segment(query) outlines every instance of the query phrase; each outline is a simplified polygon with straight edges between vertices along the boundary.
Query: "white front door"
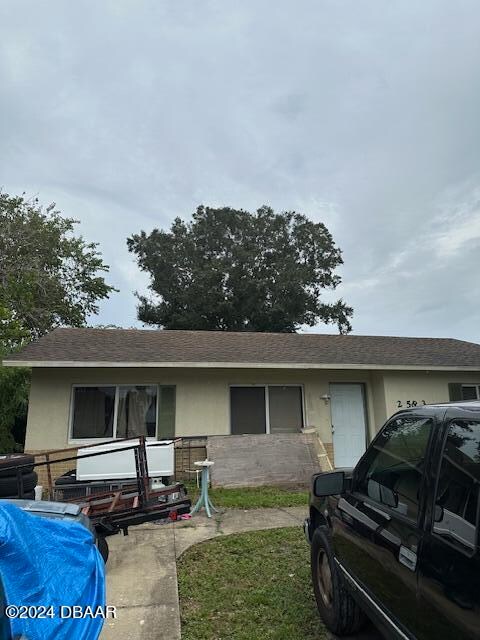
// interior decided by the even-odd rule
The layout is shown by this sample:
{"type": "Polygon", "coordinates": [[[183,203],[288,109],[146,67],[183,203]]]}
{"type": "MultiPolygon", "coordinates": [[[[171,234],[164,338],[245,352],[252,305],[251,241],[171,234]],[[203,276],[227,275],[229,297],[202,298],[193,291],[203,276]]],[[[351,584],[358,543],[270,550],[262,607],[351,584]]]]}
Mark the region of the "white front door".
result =
{"type": "Polygon", "coordinates": [[[363,384],[330,384],[331,413],[335,467],[353,467],[364,452],[366,447],[366,429],[364,391],[363,384]]]}

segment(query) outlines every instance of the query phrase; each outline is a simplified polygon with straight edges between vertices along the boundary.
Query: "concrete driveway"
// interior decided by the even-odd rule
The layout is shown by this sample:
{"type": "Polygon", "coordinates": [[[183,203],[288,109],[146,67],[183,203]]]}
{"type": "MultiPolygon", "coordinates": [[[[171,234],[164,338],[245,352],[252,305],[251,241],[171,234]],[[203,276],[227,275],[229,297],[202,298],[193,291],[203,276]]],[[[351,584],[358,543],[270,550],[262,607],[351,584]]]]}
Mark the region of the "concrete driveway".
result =
{"type": "MultiPolygon", "coordinates": [[[[150,524],[132,527],[128,536],[116,535],[109,539],[110,555],[107,565],[107,604],[117,606],[117,620],[106,620],[100,640],[181,640],[180,616],[177,583],[176,559],[190,546],[218,536],[255,530],[277,528],[301,525],[305,516],[305,507],[293,507],[281,509],[229,510],[211,519],[199,514],[191,520],[161,525],[150,524]]],[[[381,640],[381,636],[371,628],[356,640],[381,640]]]]}

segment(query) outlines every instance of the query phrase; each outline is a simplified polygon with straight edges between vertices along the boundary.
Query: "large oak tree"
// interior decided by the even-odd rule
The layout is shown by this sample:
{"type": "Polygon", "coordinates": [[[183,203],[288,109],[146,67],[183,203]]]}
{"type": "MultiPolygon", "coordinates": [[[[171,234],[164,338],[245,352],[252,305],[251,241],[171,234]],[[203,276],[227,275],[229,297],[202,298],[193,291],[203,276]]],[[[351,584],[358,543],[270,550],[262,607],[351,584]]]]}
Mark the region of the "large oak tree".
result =
{"type": "Polygon", "coordinates": [[[293,212],[276,213],[266,205],[254,213],[230,208],[213,208],[200,206],[189,223],[176,218],[168,231],[154,229],[149,235],[143,231],[127,239],[128,249],[136,255],[140,268],[151,276],[152,299],[139,295],[138,318],[145,323],[168,329],[185,329],[278,332],[294,332],[302,325],[314,325],[321,322],[337,325],[339,331],[344,334],[351,330],[350,319],[354,311],[341,300],[331,303],[321,300],[324,289],[335,289],[341,280],[335,269],[343,263],[341,252],[324,224],[313,222],[303,215],[293,212]]]}

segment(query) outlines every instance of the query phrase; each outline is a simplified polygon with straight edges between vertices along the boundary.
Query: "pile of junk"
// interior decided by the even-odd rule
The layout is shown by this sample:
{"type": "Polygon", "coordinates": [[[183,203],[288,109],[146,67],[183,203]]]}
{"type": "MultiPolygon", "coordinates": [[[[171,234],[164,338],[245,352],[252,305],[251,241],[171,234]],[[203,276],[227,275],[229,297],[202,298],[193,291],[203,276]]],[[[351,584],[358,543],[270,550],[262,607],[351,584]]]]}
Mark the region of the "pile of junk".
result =
{"type": "Polygon", "coordinates": [[[127,536],[129,527],[152,521],[175,520],[191,512],[191,503],[184,485],[175,481],[175,440],[147,441],[144,436],[113,442],[106,442],[83,448],[57,450],[36,455],[14,454],[0,456],[0,607],[0,640],[15,638],[46,639],[54,638],[79,640],[96,639],[101,632],[103,617],[59,618],[55,608],[85,606],[102,610],[105,605],[105,564],[108,558],[107,537],[122,532],[127,536]],[[74,468],[53,481],[52,466],[60,463],[74,468]],[[46,486],[38,486],[38,473],[43,466],[46,486]],[[29,616],[39,608],[50,607],[44,616],[29,616]],[[17,616],[6,615],[12,606],[16,608],[17,616]],[[27,612],[23,617],[17,613],[22,607],[27,612]]]}

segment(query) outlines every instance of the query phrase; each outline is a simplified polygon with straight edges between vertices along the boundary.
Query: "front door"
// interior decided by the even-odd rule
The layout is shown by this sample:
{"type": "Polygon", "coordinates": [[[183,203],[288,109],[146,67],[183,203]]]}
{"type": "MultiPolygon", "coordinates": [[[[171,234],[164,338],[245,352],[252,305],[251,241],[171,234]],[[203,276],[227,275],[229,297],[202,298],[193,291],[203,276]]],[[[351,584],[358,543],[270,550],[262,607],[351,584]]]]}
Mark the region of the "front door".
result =
{"type": "Polygon", "coordinates": [[[366,413],[365,409],[364,388],[363,384],[330,384],[331,412],[335,467],[354,467],[365,451],[366,445],[366,413]]]}

